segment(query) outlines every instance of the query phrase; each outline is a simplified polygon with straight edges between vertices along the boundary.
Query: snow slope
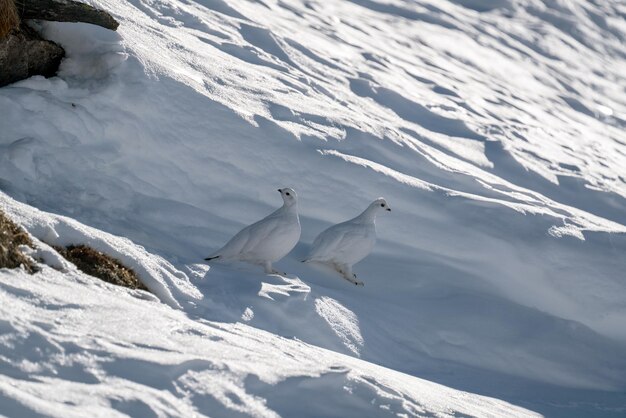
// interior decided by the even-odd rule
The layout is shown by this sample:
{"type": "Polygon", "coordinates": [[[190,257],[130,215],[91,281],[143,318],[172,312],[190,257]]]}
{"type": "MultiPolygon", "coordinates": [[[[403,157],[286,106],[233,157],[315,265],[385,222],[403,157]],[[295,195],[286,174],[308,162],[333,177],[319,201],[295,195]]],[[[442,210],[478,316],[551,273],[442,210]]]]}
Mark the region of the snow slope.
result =
{"type": "MultiPolygon", "coordinates": [[[[41,31],[69,51],[58,78],[34,78],[0,89],[0,188],[14,199],[66,217],[51,217],[2,195],[2,205],[37,238],[54,245],[84,240],[134,266],[159,299],[196,324],[209,319],[254,339],[261,329],[458,389],[497,398],[549,416],[620,416],[626,409],[626,106],[624,6],[620,2],[550,1],[328,1],[91,1],[111,11],[122,22],[117,33],[82,24],[45,23],[41,31]],[[301,244],[277,266],[291,274],[283,278],[240,266],[208,268],[198,263],[244,225],[262,217],[281,203],[275,188],[288,186],[298,190],[303,230],[301,244]],[[314,237],[328,225],[353,217],[377,196],[384,196],[394,209],[378,219],[379,240],[373,254],[354,269],[367,286],[356,289],[330,273],[299,264],[314,237]]],[[[341,389],[343,380],[325,377],[311,388],[338,408],[350,406],[348,398],[322,391],[327,379],[341,389]]],[[[14,298],[6,291],[19,273],[2,272],[3,303],[14,298]]],[[[170,385],[165,389],[178,399],[206,390],[198,386],[177,393],[170,385]]],[[[395,391],[419,386],[418,379],[403,376],[395,391]]],[[[288,415],[294,405],[281,399],[274,411],[288,415]]],[[[323,372],[295,372],[287,365],[280,379],[323,372]]],[[[82,290],[69,284],[65,302],[70,303],[82,290]]],[[[51,380],[23,391],[55,390],[51,380]]],[[[280,396],[305,394],[283,385],[280,396]]],[[[231,402],[214,394],[211,408],[231,402]]],[[[422,393],[410,398],[434,409],[422,393]]],[[[24,283],[26,294],[48,292],[24,283]]],[[[149,302],[156,319],[165,307],[149,302]]],[[[2,392],[9,398],[31,406],[30,400],[2,392]]],[[[269,399],[268,389],[258,388],[257,399],[269,399]]],[[[94,316],[87,302],[77,309],[94,316]]],[[[146,393],[160,386],[149,378],[146,393]]],[[[46,281],[61,275],[45,269],[46,281]]],[[[33,314],[45,323],[46,309],[33,314]]],[[[280,349],[270,355],[287,362],[280,349]]],[[[18,335],[15,327],[7,325],[7,335],[18,335]]],[[[355,359],[341,356],[342,367],[355,359]]],[[[417,410],[391,409],[413,415],[417,410]]]]}
{"type": "Polygon", "coordinates": [[[0,377],[0,397],[3,415],[12,416],[31,416],[42,414],[53,416],[217,416],[245,414],[264,417],[287,416],[357,415],[384,416],[399,414],[433,416],[454,416],[459,414],[479,416],[538,416],[530,412],[497,400],[461,392],[350,357],[284,338],[244,325],[193,320],[154,301],[135,300],[125,292],[106,289],[77,274],[63,275],[53,270],[45,270],[37,283],[23,273],[9,272],[3,273],[2,304],[4,344],[15,350],[3,359],[3,373],[0,377]],[[285,399],[295,395],[310,398],[299,404],[285,399]],[[67,303],[66,292],[82,295],[73,303],[67,303]]]}
{"type": "MultiPolygon", "coordinates": [[[[287,416],[417,416],[538,416],[532,412],[498,400],[456,390],[292,339],[286,339],[241,323],[213,322],[167,306],[150,293],[113,286],[81,273],[70,264],[56,270],[42,263],[42,271],[33,276],[18,270],[2,270],[0,337],[0,405],[2,414],[8,416],[216,416],[248,415],[264,417],[287,416]]],[[[0,209],[22,219],[34,233],[59,236],[55,244],[80,240],[104,251],[114,251],[104,244],[113,244],[125,257],[124,262],[136,269],[149,288],[167,302],[168,296],[155,290],[165,287],[183,289],[186,279],[175,283],[165,280],[175,271],[167,262],[127,241],[81,225],[70,219],[39,212],[2,195],[0,209]]],[[[180,300],[197,299],[197,293],[189,289],[178,294],[180,300]]],[[[320,309],[332,318],[343,318],[334,314],[332,305],[320,309]]],[[[54,251],[44,246],[42,251],[54,251]]]]}

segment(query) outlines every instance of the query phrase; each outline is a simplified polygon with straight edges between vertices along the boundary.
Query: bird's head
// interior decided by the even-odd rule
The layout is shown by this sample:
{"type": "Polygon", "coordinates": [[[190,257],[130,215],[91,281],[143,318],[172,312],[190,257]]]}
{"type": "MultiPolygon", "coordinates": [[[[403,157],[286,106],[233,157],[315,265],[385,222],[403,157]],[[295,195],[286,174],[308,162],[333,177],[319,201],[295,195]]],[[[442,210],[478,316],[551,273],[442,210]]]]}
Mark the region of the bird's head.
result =
{"type": "Polygon", "coordinates": [[[285,204],[285,205],[289,206],[293,205],[297,203],[297,195],[295,191],[291,188],[280,188],[282,189],[278,189],[278,191],[281,195],[285,204]]]}
{"type": "Polygon", "coordinates": [[[392,211],[385,199],[381,197],[381,198],[376,199],[370,206],[370,208],[380,210],[392,211]]]}

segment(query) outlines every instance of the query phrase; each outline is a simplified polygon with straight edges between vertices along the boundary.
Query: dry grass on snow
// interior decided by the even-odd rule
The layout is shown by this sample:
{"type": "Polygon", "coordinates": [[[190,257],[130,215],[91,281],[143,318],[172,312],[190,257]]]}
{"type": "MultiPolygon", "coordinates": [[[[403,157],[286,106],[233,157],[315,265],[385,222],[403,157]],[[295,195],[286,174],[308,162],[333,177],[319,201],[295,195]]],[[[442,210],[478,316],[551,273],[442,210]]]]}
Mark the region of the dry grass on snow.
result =
{"type": "Polygon", "coordinates": [[[13,0],[0,0],[0,39],[4,38],[11,30],[19,26],[19,17],[17,11],[16,6],[13,0]]]}
{"type": "Polygon", "coordinates": [[[56,251],[69,261],[76,265],[76,267],[84,273],[98,278],[109,283],[134,289],[148,290],[144,284],[139,279],[134,271],[124,266],[117,260],[105,254],[85,245],[72,245],[65,248],[59,247],[55,247],[56,251]]]}
{"type": "MultiPolygon", "coordinates": [[[[126,267],[116,259],[85,245],[73,245],[66,247],[54,247],[56,251],[73,264],[84,273],[100,279],[109,283],[133,289],[139,289],[148,291],[147,287],[142,283],[134,271],[126,267]]],[[[31,274],[39,270],[33,260],[18,250],[22,244],[35,249],[35,247],[28,233],[15,223],[4,213],[0,210],[0,268],[7,268],[12,269],[22,267],[31,274]]]]}
{"type": "Polygon", "coordinates": [[[18,268],[21,266],[28,272],[33,273],[37,271],[36,265],[31,259],[20,252],[18,247],[24,245],[34,248],[33,244],[28,234],[10,219],[0,210],[0,268],[18,268]]]}

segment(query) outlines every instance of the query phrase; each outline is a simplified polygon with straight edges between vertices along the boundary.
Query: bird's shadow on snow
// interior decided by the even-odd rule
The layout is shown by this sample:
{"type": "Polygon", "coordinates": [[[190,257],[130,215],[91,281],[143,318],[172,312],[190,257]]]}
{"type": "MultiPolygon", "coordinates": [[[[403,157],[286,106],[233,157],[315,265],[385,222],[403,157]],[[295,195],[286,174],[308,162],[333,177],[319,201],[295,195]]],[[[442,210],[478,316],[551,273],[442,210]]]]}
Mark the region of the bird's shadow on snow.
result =
{"type": "Polygon", "coordinates": [[[264,274],[258,267],[241,264],[214,264],[196,284],[206,298],[196,305],[193,313],[205,319],[227,322],[243,322],[249,325],[275,333],[287,338],[294,338],[343,353],[359,356],[363,343],[357,315],[342,302],[341,292],[342,288],[352,290],[357,287],[337,276],[334,271],[324,274],[324,270],[316,270],[316,274],[309,274],[311,269],[294,270],[295,264],[305,266],[297,260],[279,263],[290,271],[304,272],[307,280],[295,275],[264,274]]]}

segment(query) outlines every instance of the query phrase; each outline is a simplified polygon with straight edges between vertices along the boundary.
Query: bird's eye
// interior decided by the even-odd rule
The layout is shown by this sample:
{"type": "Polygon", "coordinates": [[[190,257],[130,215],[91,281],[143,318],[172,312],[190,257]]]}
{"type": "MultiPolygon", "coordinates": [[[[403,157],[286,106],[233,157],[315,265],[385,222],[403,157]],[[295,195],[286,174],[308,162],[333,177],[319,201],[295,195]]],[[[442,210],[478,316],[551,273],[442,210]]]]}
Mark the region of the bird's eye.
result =
{"type": "Polygon", "coordinates": [[[381,204],[381,207],[385,207],[385,204],[381,204]]]}
{"type": "Polygon", "coordinates": [[[290,196],[290,193],[288,192],[285,194],[288,196],[290,196]]]}

